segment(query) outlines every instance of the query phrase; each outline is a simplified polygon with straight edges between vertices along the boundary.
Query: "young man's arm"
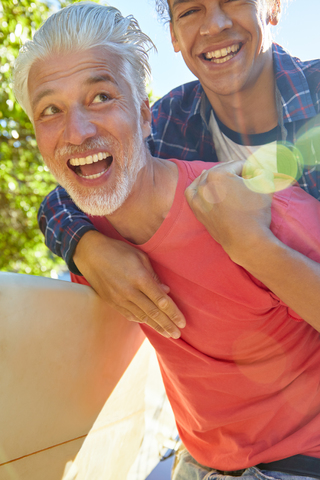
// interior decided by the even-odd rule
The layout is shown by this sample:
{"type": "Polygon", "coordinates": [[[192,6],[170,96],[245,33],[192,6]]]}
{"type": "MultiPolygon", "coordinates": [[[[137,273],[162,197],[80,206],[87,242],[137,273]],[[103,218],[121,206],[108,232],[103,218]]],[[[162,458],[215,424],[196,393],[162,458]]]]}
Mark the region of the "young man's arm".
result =
{"type": "MultiPolygon", "coordinates": [[[[240,265],[262,282],[296,313],[320,332],[320,263],[320,232],[320,204],[315,199],[311,200],[316,207],[311,217],[306,215],[302,216],[301,232],[295,224],[296,231],[304,246],[313,243],[313,248],[303,248],[303,252],[309,255],[309,251],[319,252],[311,255],[312,259],[281,242],[270,230],[271,216],[271,195],[255,193],[247,188],[243,179],[239,177],[241,166],[229,164],[220,165],[197,179],[189,186],[186,192],[187,199],[198,220],[202,222],[215,240],[220,243],[233,261],[240,265]]],[[[302,206],[308,214],[309,205],[302,206]]]]}
{"type": "Polygon", "coordinates": [[[85,233],[91,230],[97,231],[86,214],[79,210],[65,190],[61,186],[57,186],[52,192],[48,194],[42,202],[38,212],[38,220],[39,226],[45,238],[45,242],[48,248],[55,254],[63,258],[71,272],[81,275],[73,260],[73,256],[78,243],[85,233]]]}
{"type": "Polygon", "coordinates": [[[42,203],[38,216],[39,225],[45,236],[47,246],[56,254],[63,257],[72,273],[83,274],[99,296],[129,320],[148,324],[161,334],[167,337],[179,338],[181,330],[185,325],[185,320],[183,315],[169,296],[169,287],[163,285],[153,270],[146,254],[123,242],[108,238],[98,232],[85,214],[79,210],[62,187],[58,187],[49,194],[42,203]]]}

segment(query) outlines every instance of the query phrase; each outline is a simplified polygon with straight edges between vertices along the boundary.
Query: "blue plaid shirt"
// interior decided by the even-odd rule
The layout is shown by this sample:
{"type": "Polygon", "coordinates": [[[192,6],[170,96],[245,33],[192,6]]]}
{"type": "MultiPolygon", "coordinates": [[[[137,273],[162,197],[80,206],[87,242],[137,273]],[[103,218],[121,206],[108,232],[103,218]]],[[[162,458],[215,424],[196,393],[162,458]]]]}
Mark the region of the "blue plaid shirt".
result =
{"type": "MultiPolygon", "coordinates": [[[[320,115],[320,60],[316,60],[304,62],[291,56],[277,44],[273,44],[274,71],[277,85],[281,95],[284,125],[287,133],[286,141],[297,146],[308,164],[303,170],[299,183],[308,192],[320,201],[320,115]]],[[[212,108],[199,82],[195,81],[176,88],[154,104],[152,108],[152,134],[149,140],[150,151],[155,156],[163,158],[175,158],[186,160],[218,161],[211,132],[208,125],[212,108]]],[[[80,274],[72,259],[77,244],[85,232],[96,229],[85,214],[77,208],[63,188],[59,186],[43,200],[38,213],[39,226],[45,236],[46,244],[52,252],[64,258],[72,272],[80,274]]]]}

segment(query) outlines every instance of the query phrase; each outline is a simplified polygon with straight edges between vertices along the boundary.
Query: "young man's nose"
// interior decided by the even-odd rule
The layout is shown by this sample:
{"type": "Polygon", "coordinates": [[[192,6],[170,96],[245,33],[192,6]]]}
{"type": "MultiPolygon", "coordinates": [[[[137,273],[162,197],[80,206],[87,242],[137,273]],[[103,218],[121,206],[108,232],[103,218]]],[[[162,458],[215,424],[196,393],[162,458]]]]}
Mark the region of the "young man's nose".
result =
{"type": "Polygon", "coordinates": [[[224,11],[223,6],[221,7],[220,2],[211,2],[207,9],[205,17],[202,24],[200,28],[200,35],[216,35],[220,33],[224,30],[232,27],[232,21],[228,14],[224,11]]]}
{"type": "Polygon", "coordinates": [[[78,108],[74,108],[68,112],[67,117],[64,133],[64,140],[68,143],[75,145],[80,145],[87,139],[92,137],[96,135],[97,131],[96,125],[92,121],[88,112],[84,109],[78,108]]]}

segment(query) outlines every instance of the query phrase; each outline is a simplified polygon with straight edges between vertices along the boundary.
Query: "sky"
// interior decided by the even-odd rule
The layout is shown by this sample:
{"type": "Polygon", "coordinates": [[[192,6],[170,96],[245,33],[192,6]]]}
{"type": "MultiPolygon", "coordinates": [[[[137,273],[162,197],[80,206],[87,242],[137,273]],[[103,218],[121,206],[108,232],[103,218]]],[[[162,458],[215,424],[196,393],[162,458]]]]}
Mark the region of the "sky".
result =
{"type": "MultiPolygon", "coordinates": [[[[107,0],[107,3],[119,9],[123,15],[133,14],[138,21],[142,30],[152,39],[158,50],[158,54],[150,53],[150,61],[153,77],[151,85],[155,96],[162,96],[176,86],[194,80],[194,77],[185,65],[180,54],[174,54],[170,39],[169,27],[158,19],[155,11],[154,0],[107,0]]],[[[297,56],[304,60],[320,57],[320,30],[319,26],[320,10],[320,0],[289,0],[278,26],[272,27],[273,37],[275,41],[285,47],[292,55],[297,56]]]]}

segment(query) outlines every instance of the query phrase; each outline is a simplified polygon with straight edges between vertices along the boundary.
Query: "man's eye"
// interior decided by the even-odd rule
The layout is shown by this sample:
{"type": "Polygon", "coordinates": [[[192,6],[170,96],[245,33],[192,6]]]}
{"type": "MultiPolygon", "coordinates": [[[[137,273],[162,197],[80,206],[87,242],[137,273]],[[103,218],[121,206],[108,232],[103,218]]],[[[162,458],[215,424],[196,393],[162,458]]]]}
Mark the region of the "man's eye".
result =
{"type": "Polygon", "coordinates": [[[41,116],[50,116],[55,114],[59,112],[60,110],[56,107],[53,105],[48,106],[50,107],[45,108],[42,112],[41,116]]]}
{"type": "Polygon", "coordinates": [[[181,18],[189,16],[198,11],[199,10],[193,9],[191,9],[187,11],[180,15],[180,19],[181,18]]]}
{"type": "Polygon", "coordinates": [[[110,100],[110,96],[107,96],[109,95],[103,93],[99,93],[99,94],[95,96],[92,103],[99,103],[108,102],[106,101],[110,100]]]}

